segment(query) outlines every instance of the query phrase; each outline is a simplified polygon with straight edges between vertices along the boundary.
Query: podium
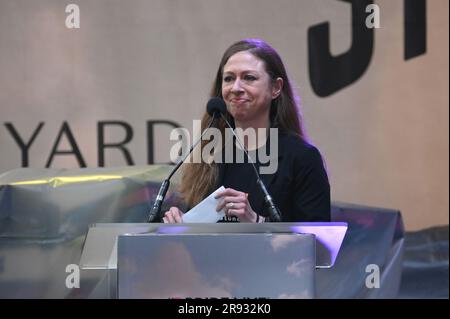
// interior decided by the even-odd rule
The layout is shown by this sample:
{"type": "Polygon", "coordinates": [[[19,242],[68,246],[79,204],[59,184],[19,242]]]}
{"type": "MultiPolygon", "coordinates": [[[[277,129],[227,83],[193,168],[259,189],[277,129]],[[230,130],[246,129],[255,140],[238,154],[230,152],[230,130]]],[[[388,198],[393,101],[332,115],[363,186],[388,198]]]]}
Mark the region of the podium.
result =
{"type": "Polygon", "coordinates": [[[81,279],[81,287],[89,298],[247,298],[315,298],[316,268],[332,268],[347,230],[347,223],[341,222],[332,223],[265,223],[259,224],[245,223],[189,224],[131,224],[121,223],[92,225],[87,234],[80,261],[81,279]]]}

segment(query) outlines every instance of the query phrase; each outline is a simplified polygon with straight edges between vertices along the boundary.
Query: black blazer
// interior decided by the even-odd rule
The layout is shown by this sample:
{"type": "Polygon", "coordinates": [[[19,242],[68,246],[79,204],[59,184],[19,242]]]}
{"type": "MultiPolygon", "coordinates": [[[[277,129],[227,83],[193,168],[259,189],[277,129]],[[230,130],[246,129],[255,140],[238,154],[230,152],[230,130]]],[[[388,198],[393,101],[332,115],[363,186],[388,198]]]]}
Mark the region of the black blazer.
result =
{"type": "MultiPolygon", "coordinates": [[[[275,204],[281,210],[281,222],[326,222],[330,221],[330,212],[331,208],[330,199],[330,187],[328,178],[320,152],[312,145],[302,141],[297,136],[280,133],[278,139],[279,143],[278,154],[278,168],[274,174],[262,174],[261,177],[269,193],[273,199],[275,204]]],[[[249,194],[249,198],[254,211],[262,216],[266,217],[269,215],[265,206],[263,194],[259,189],[253,193],[249,194]]],[[[223,178],[226,171],[226,164],[218,164],[219,169],[218,188],[223,184],[223,178]]]]}

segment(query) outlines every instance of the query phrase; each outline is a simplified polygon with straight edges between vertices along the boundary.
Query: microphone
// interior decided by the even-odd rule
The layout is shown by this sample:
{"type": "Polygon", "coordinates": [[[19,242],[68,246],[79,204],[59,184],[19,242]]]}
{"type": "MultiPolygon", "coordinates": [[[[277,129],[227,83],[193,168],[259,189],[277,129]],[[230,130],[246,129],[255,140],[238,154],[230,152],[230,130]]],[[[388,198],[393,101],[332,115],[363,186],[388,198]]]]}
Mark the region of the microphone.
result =
{"type": "Polygon", "coordinates": [[[207,111],[210,116],[217,118],[226,114],[227,110],[226,106],[222,98],[217,97],[213,97],[208,101],[207,106],[207,111]]]}
{"type": "Polygon", "coordinates": [[[214,120],[224,113],[226,112],[226,106],[222,100],[222,104],[213,98],[208,101],[207,106],[207,110],[208,114],[212,117],[207,127],[203,132],[200,137],[191,147],[189,151],[176,165],[172,170],[166,179],[162,182],[156,198],[152,208],[148,216],[147,221],[149,223],[154,221],[155,219],[160,220],[162,219],[161,215],[161,208],[168,189],[170,185],[170,179],[186,159],[190,155],[194,149],[202,139],[204,135],[207,131],[212,125],[214,120]]]}
{"type": "Polygon", "coordinates": [[[210,101],[214,105],[217,110],[220,110],[220,115],[230,129],[233,135],[236,139],[240,146],[244,151],[252,166],[255,172],[257,179],[257,183],[261,189],[264,195],[264,200],[268,208],[270,217],[270,221],[278,222],[281,221],[281,214],[279,210],[274,203],[272,198],[268,192],[256,168],[255,164],[253,160],[250,156],[245,148],[240,141],[233,128],[228,121],[225,115],[226,113],[226,106],[224,101],[220,98],[216,97],[211,99],[210,101]]]}

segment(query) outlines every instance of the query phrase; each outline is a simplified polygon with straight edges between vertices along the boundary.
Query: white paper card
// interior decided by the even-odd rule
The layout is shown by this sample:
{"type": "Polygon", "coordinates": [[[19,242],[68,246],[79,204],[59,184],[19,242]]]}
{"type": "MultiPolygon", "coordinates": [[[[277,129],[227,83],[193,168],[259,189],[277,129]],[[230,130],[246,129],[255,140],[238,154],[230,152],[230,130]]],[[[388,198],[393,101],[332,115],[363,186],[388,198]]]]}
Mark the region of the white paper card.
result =
{"type": "Polygon", "coordinates": [[[182,218],[184,223],[215,223],[224,217],[225,213],[223,209],[217,213],[216,208],[218,203],[218,199],[213,198],[217,192],[225,190],[226,189],[222,186],[213,192],[201,202],[193,208],[184,214],[182,218]]]}

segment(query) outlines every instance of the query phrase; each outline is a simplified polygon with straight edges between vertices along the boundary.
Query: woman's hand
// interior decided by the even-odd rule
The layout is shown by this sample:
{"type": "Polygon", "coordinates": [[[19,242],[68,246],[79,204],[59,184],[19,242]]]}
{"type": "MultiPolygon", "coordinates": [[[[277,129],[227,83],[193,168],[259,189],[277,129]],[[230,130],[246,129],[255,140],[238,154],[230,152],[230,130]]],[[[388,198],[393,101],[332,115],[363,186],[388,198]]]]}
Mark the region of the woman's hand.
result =
{"type": "Polygon", "coordinates": [[[220,200],[217,207],[216,206],[216,211],[221,211],[224,207],[226,216],[236,216],[240,222],[256,222],[258,215],[253,210],[250,205],[248,201],[248,194],[243,192],[238,191],[231,188],[228,188],[223,191],[216,194],[215,198],[220,200]]]}
{"type": "Polygon", "coordinates": [[[181,223],[183,222],[182,218],[183,212],[179,209],[176,207],[171,207],[170,210],[165,212],[163,219],[164,223],[181,223]]]}

